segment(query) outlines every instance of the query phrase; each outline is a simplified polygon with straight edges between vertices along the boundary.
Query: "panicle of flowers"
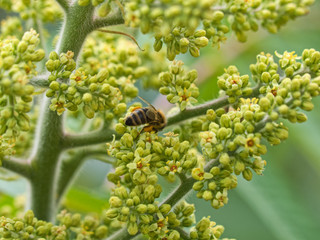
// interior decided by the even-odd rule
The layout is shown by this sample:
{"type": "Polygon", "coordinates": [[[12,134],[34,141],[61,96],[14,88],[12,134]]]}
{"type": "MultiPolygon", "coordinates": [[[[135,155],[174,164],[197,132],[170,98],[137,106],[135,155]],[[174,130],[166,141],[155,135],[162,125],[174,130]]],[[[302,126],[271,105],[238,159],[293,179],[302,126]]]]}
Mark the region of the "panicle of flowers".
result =
{"type": "Polygon", "coordinates": [[[136,80],[152,75],[145,67],[141,67],[141,59],[135,45],[128,40],[115,39],[114,37],[105,36],[106,34],[99,33],[95,35],[96,37],[89,37],[84,46],[84,52],[80,60],[80,67],[73,72],[75,65],[71,60],[70,64],[65,61],[73,56],[71,53],[63,54],[59,58],[56,54],[52,54],[46,65],[51,74],[49,78],[51,82],[47,94],[48,97],[53,97],[52,102],[51,109],[56,110],[58,114],[62,114],[65,109],[72,111],[76,111],[81,104],[82,110],[87,118],[93,118],[96,112],[104,119],[110,121],[116,116],[121,116],[126,110],[126,103],[138,95],[138,89],[134,84],[136,80]],[[60,80],[60,78],[69,78],[69,84],[60,80]],[[98,41],[97,38],[102,38],[103,41],[98,41]]]}
{"type": "Polygon", "coordinates": [[[14,144],[21,131],[28,131],[30,128],[30,118],[27,114],[31,109],[30,102],[32,102],[33,97],[34,87],[29,84],[30,79],[37,74],[35,62],[41,61],[44,57],[45,53],[42,49],[36,49],[40,42],[38,34],[32,29],[24,34],[21,40],[19,40],[15,37],[7,38],[0,41],[0,114],[1,118],[0,123],[0,134],[3,138],[8,140],[10,144],[14,144]]]}
{"type": "Polygon", "coordinates": [[[159,77],[163,86],[159,90],[161,94],[166,95],[169,102],[174,104],[177,103],[181,111],[184,111],[188,105],[191,105],[197,102],[196,98],[199,96],[199,92],[198,88],[194,83],[197,78],[197,71],[193,70],[186,72],[183,67],[183,61],[174,61],[170,67],[168,72],[162,72],[159,77]]]}
{"type": "MultiPolygon", "coordinates": [[[[279,63],[275,63],[271,55],[262,53],[257,58],[257,63],[250,66],[252,77],[257,83],[258,91],[255,90],[257,98],[239,98],[228,110],[221,108],[215,111],[211,109],[207,111],[206,119],[202,119],[201,131],[199,133],[202,152],[208,161],[212,158],[209,172],[200,167],[192,169],[192,177],[198,181],[193,184],[193,189],[198,191],[197,196],[209,201],[214,208],[219,208],[228,202],[227,191],[237,186],[237,175],[241,174],[247,180],[252,180],[252,170],[261,176],[266,163],[261,157],[268,151],[262,140],[268,141],[272,145],[278,144],[288,138],[288,128],[281,122],[281,118],[287,119],[293,123],[307,121],[307,116],[299,110],[311,111],[313,107],[312,98],[319,95],[319,77],[312,78],[310,74],[317,74],[320,58],[315,57],[320,53],[312,49],[304,51],[304,57],[301,62],[296,62],[301,59],[292,53],[277,54],[279,58],[279,63]],[[310,63],[303,59],[309,59],[313,56],[312,71],[309,67],[310,63]],[[289,67],[293,67],[293,73],[285,72],[289,67]],[[291,60],[285,64],[286,58],[291,60]],[[310,73],[305,73],[306,69],[310,73]]],[[[251,88],[251,94],[255,93],[251,88]]]]}
{"type": "Polygon", "coordinates": [[[272,2],[265,0],[253,0],[225,1],[203,0],[198,1],[188,0],[182,2],[178,0],[170,1],[145,1],[129,0],[124,3],[125,11],[125,21],[128,26],[133,27],[139,27],[142,33],[146,34],[151,32],[155,37],[154,50],[159,51],[162,47],[164,43],[167,47],[167,58],[172,61],[176,55],[189,51],[192,56],[197,57],[200,55],[200,49],[206,46],[210,43],[214,46],[218,46],[227,39],[226,33],[233,31],[239,41],[243,42],[247,40],[247,31],[257,31],[260,25],[272,33],[277,32],[279,28],[288,22],[288,21],[300,16],[305,15],[309,12],[309,7],[315,0],[311,0],[294,2],[290,1],[284,1],[272,2]]]}
{"type": "Polygon", "coordinates": [[[113,195],[109,201],[111,207],[107,212],[107,216],[112,219],[117,219],[122,222],[126,222],[129,234],[134,235],[139,231],[153,239],[155,239],[160,236],[162,238],[170,236],[174,239],[179,239],[180,235],[174,228],[181,225],[186,226],[192,224],[192,219],[188,219],[192,213],[192,210],[184,215],[180,213],[183,209],[175,212],[170,212],[172,207],[168,204],[159,205],[157,199],[162,192],[162,188],[158,183],[158,174],[165,177],[170,181],[174,181],[177,176],[187,174],[197,163],[199,158],[195,150],[191,148],[188,141],[184,141],[180,142],[178,136],[172,133],[168,133],[165,137],[160,137],[153,133],[145,132],[140,134],[135,128],[126,127],[123,123],[124,119],[120,119],[120,123],[116,124],[115,128],[118,133],[123,135],[118,141],[114,140],[109,146],[108,150],[109,154],[117,159],[115,172],[108,174],[108,180],[116,184],[113,195]]]}
{"type": "Polygon", "coordinates": [[[6,0],[0,2],[0,7],[3,7],[8,10],[19,13],[21,18],[24,20],[32,19],[36,19],[40,20],[44,22],[52,22],[57,21],[57,20],[62,18],[63,14],[62,10],[59,6],[56,1],[52,0],[15,0],[9,1],[10,3],[9,4],[6,0]]]}
{"type": "Polygon", "coordinates": [[[87,216],[83,218],[79,213],[72,214],[63,209],[57,216],[58,222],[55,224],[35,218],[34,214],[30,209],[21,217],[7,218],[3,215],[0,219],[0,236],[4,239],[72,239],[104,239],[105,237],[121,227],[120,223],[115,220],[112,224],[107,218],[98,219],[97,217],[87,216]]]}
{"type": "Polygon", "coordinates": [[[16,36],[17,38],[21,38],[23,34],[23,29],[22,24],[19,18],[17,17],[7,17],[7,18],[1,21],[1,26],[0,31],[1,29],[0,35],[0,39],[3,39],[9,36],[16,36]]]}
{"type": "MultiPolygon", "coordinates": [[[[209,239],[211,240],[220,239],[220,238],[224,231],[224,227],[221,225],[217,225],[216,222],[210,220],[210,217],[204,217],[198,222],[197,222],[195,227],[191,228],[190,234],[190,238],[193,239],[209,239]]],[[[222,238],[225,240],[227,240],[227,238],[222,238]]]]}

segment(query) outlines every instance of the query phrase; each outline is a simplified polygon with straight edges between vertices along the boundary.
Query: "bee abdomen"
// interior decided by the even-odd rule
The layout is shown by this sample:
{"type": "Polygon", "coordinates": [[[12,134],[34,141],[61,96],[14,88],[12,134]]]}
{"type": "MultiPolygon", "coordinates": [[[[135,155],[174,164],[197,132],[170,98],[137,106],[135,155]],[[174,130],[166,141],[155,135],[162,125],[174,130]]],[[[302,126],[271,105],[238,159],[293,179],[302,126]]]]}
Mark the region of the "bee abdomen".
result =
{"type": "Polygon", "coordinates": [[[147,123],[148,123],[148,119],[146,115],[146,112],[149,110],[146,108],[139,108],[133,112],[126,118],[125,123],[128,126],[136,126],[141,125],[147,123]]]}

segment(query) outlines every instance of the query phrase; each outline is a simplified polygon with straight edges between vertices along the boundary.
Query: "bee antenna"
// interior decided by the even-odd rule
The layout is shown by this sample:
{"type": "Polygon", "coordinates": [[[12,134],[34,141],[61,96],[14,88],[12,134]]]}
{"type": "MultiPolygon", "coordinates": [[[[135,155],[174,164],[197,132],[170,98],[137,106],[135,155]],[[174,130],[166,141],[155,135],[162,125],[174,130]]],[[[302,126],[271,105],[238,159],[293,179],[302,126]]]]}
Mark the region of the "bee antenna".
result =
{"type": "Polygon", "coordinates": [[[146,100],[143,98],[139,96],[137,97],[141,99],[139,100],[141,100],[150,106],[156,111],[157,111],[155,107],[146,100]]]}

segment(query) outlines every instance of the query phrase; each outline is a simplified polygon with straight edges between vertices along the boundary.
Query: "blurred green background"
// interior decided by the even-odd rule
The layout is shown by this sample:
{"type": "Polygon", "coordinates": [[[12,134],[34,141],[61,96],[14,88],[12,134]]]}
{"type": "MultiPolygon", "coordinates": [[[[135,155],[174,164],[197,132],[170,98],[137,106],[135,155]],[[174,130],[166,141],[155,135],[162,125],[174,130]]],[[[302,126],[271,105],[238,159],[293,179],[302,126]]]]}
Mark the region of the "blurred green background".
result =
{"type": "MultiPolygon", "coordinates": [[[[224,207],[218,210],[213,209],[209,203],[198,199],[191,193],[187,198],[187,202],[194,202],[197,207],[197,219],[210,215],[212,220],[225,227],[224,237],[235,238],[239,240],[304,240],[319,239],[320,227],[320,146],[320,98],[314,99],[315,109],[308,114],[308,122],[301,124],[284,123],[289,126],[289,139],[278,146],[269,146],[267,155],[263,158],[268,162],[263,176],[255,176],[251,182],[247,182],[239,177],[239,183],[237,188],[229,192],[229,203],[224,207]]],[[[183,59],[189,68],[195,68],[199,71],[200,103],[217,96],[216,79],[228,65],[236,65],[242,74],[249,74],[249,64],[256,62],[255,56],[262,51],[270,53],[288,51],[296,51],[299,56],[305,48],[311,48],[320,49],[320,2],[316,1],[309,15],[290,22],[274,36],[261,29],[256,33],[250,33],[246,43],[238,43],[233,35],[219,50],[208,47],[202,50],[200,59],[196,59],[186,56],[179,56],[178,59],[183,59]]],[[[68,193],[64,203],[70,210],[85,212],[100,212],[106,205],[110,187],[105,179],[106,173],[111,170],[109,166],[96,160],[91,160],[86,162],[77,176],[75,183],[68,193]]],[[[0,180],[0,191],[4,194],[17,196],[25,193],[28,188],[27,183],[21,178],[14,181],[6,181],[0,180]]],[[[12,198],[1,196],[0,201],[0,208],[7,204],[12,204],[12,198]]],[[[155,92],[148,91],[141,94],[147,98],[155,92]]],[[[150,37],[140,37],[141,41],[150,40],[150,37]]],[[[164,187],[168,186],[170,190],[174,188],[163,181],[164,187]]],[[[0,16],[4,18],[4,13],[0,11],[0,16]]]]}

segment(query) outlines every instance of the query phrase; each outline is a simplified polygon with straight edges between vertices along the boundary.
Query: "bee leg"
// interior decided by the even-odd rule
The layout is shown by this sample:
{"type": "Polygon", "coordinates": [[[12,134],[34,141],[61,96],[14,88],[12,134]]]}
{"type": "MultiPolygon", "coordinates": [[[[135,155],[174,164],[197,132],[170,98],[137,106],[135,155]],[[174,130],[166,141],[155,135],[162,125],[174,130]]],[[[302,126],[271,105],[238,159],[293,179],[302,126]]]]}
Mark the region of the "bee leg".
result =
{"type": "Polygon", "coordinates": [[[145,126],[141,131],[147,132],[151,132],[154,131],[154,127],[151,125],[147,125],[149,126],[145,126]]]}

